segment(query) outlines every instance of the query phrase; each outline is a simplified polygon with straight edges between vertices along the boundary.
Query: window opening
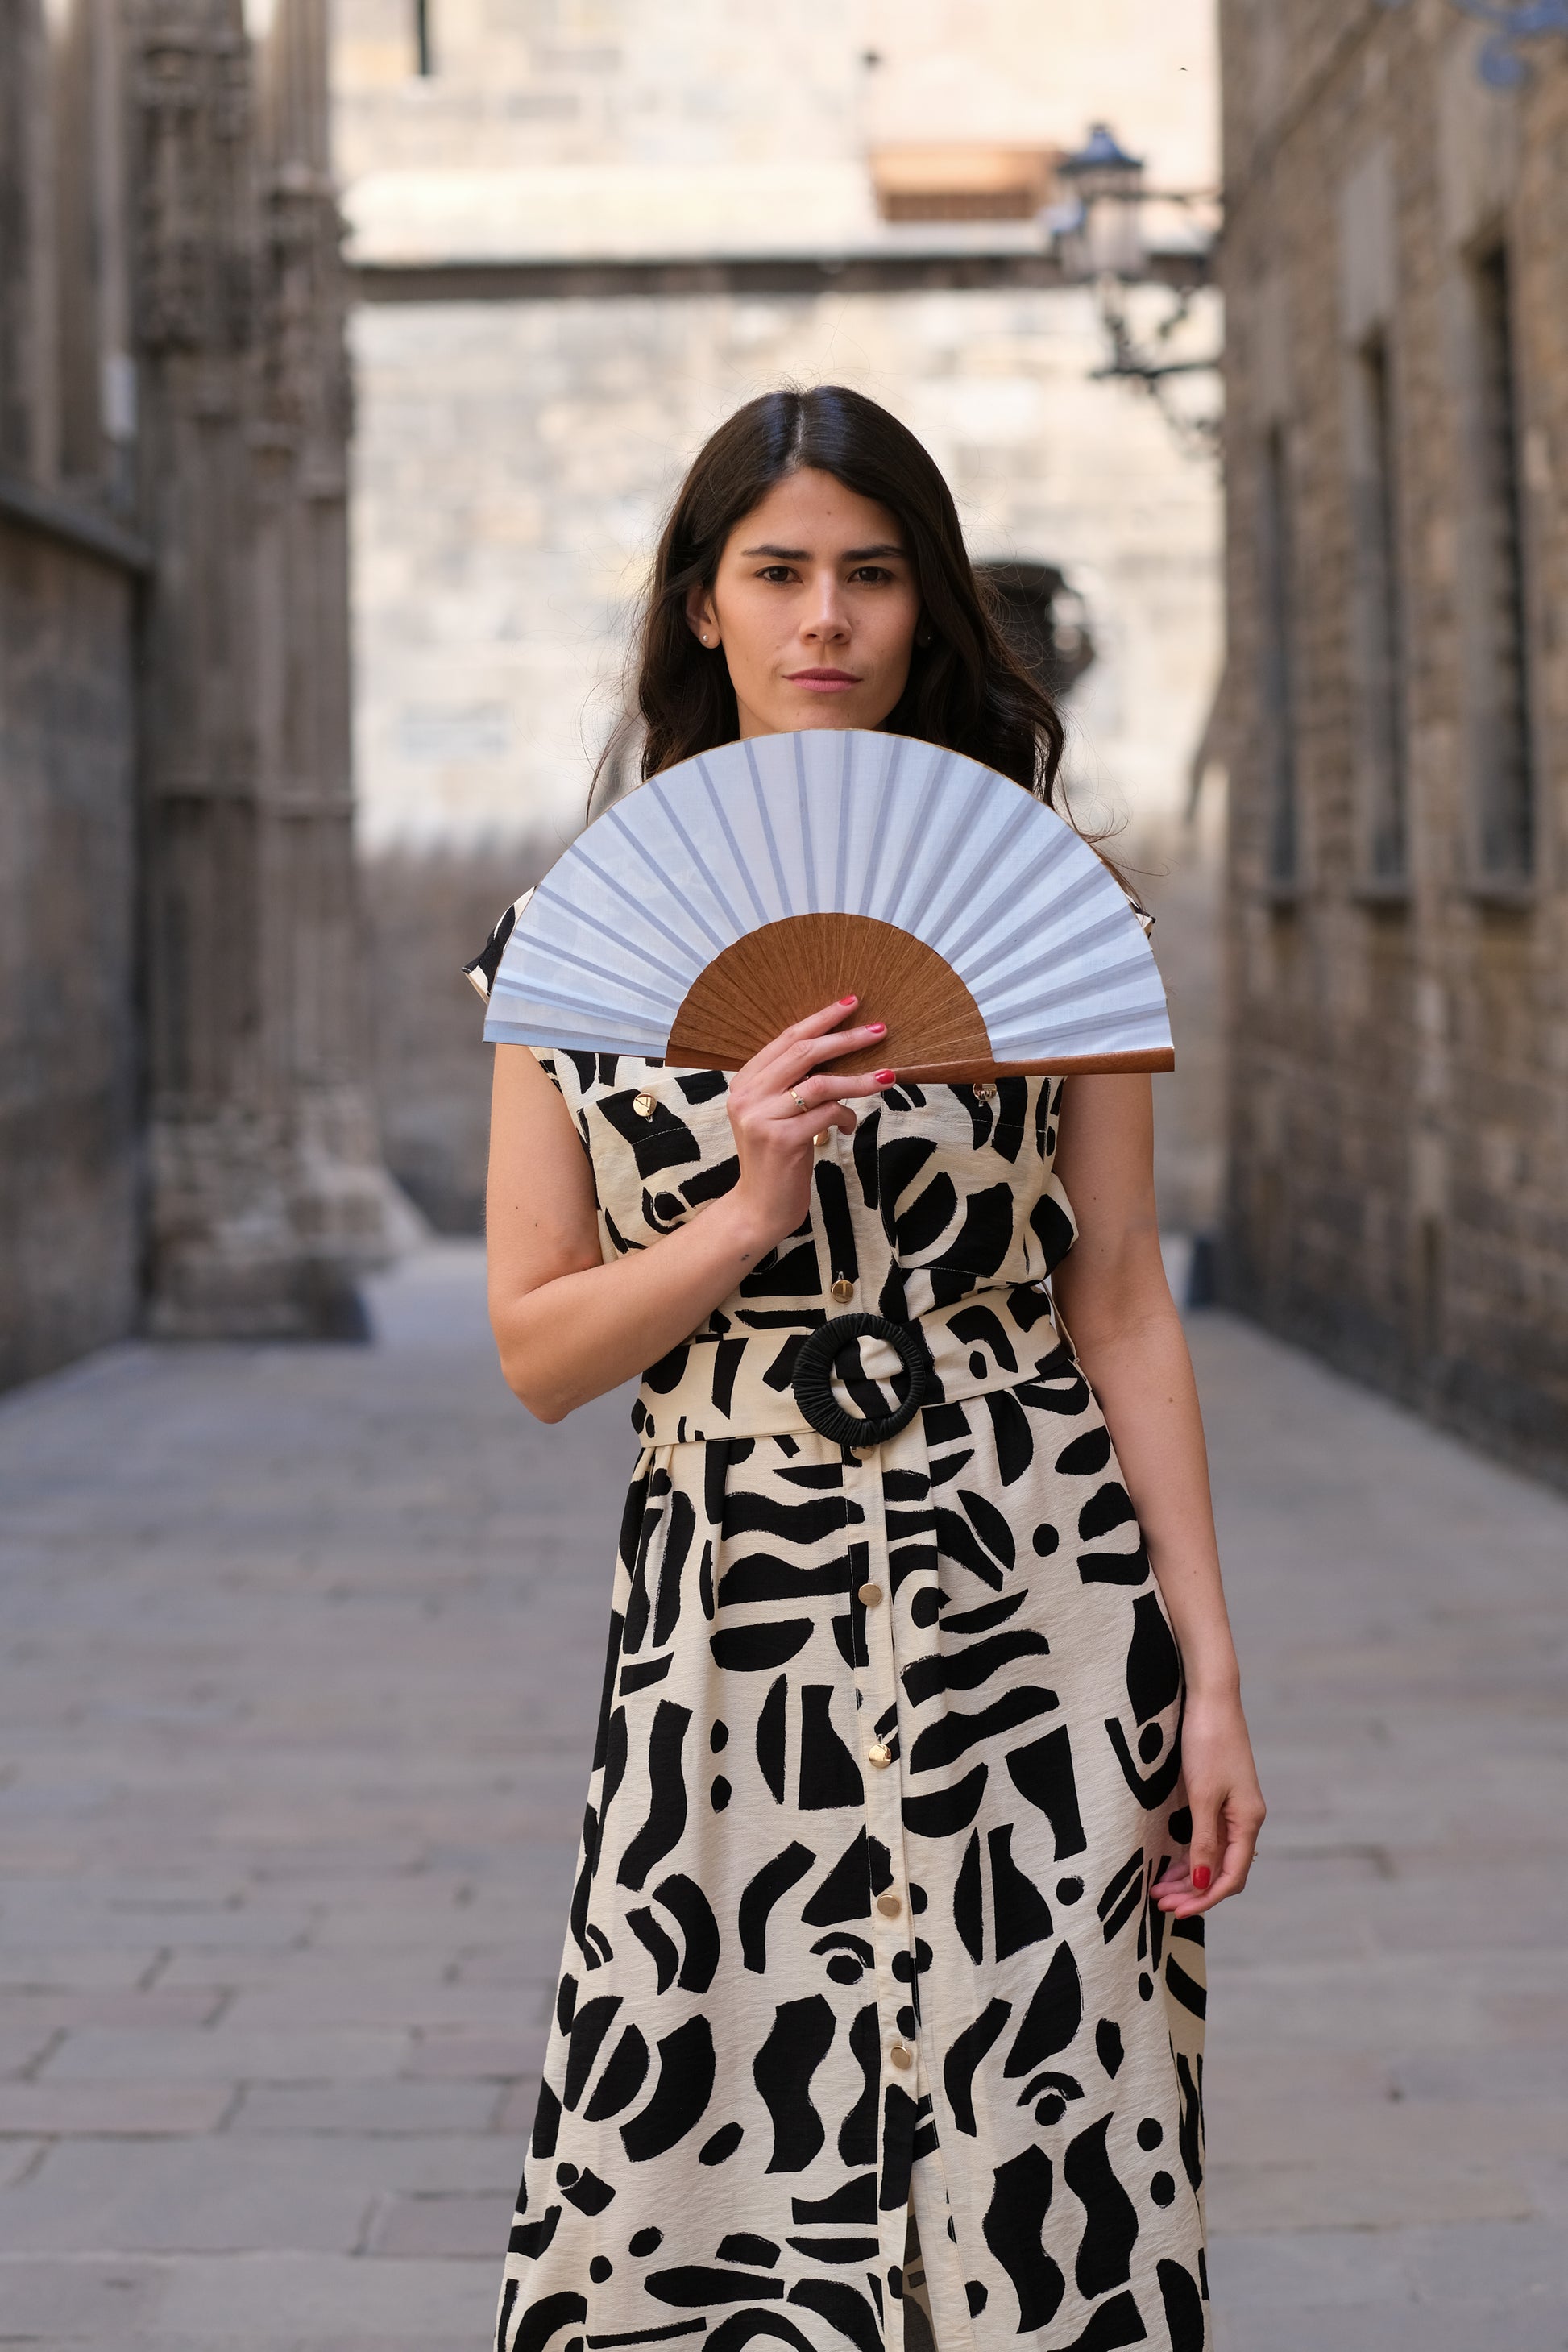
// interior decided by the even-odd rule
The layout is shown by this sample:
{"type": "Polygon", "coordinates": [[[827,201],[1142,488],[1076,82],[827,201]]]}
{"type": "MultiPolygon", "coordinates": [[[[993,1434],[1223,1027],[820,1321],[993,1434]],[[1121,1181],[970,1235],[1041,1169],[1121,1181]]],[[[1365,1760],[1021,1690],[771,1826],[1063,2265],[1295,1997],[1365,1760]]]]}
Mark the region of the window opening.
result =
{"type": "Polygon", "coordinates": [[[1479,694],[1473,753],[1479,793],[1479,846],[1481,867],[1489,878],[1528,879],[1535,856],[1528,647],[1528,610],[1514,339],[1513,277],[1507,247],[1500,244],[1475,263],[1472,275],[1476,342],[1476,464],[1479,476],[1480,628],[1479,694]]]}
{"type": "Polygon", "coordinates": [[[1363,346],[1356,362],[1361,418],[1361,478],[1358,488],[1358,556],[1362,577],[1360,624],[1364,688],[1363,754],[1365,762],[1366,854],[1372,880],[1403,881],[1407,867],[1407,758],[1405,736],[1405,647],[1398,528],[1397,463],[1391,363],[1386,336],[1380,331],[1363,346]]]}
{"type": "Polygon", "coordinates": [[[1297,879],[1299,853],[1295,726],[1293,531],[1287,434],[1279,424],[1266,436],[1262,472],[1261,535],[1264,770],[1268,875],[1272,885],[1289,887],[1297,879]]]}

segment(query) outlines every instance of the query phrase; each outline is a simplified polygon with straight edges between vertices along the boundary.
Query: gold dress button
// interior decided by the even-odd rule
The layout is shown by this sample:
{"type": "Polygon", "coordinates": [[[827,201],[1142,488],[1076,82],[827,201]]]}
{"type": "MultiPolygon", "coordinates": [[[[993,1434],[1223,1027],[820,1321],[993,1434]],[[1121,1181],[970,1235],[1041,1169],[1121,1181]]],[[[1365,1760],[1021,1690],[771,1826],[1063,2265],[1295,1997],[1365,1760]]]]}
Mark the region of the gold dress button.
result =
{"type": "Polygon", "coordinates": [[[857,1596],[864,1607],[872,1608],[879,1605],[883,1597],[881,1587],[873,1582],[866,1582],[858,1589],[857,1596]]]}
{"type": "Polygon", "coordinates": [[[855,1292],[855,1283],[846,1276],[840,1276],[835,1279],[831,1286],[833,1298],[839,1303],[847,1303],[853,1298],[855,1292]]]}
{"type": "Polygon", "coordinates": [[[645,1118],[651,1116],[656,1106],[654,1096],[646,1092],[640,1092],[635,1097],[633,1108],[637,1115],[645,1118]]]}
{"type": "Polygon", "coordinates": [[[826,1129],[814,1134],[813,1140],[815,1146],[819,1149],[826,1145],[830,1139],[832,1130],[826,1129]]]}
{"type": "Polygon", "coordinates": [[[874,1768],[881,1769],[889,1765],[892,1759],[890,1748],[881,1743],[875,1743],[867,1749],[868,1759],[874,1768]]]}
{"type": "Polygon", "coordinates": [[[973,1091],[977,1100],[989,1101],[994,1098],[995,1091],[994,1085],[988,1081],[974,1082],[973,1091]]]}
{"type": "Polygon", "coordinates": [[[909,2069],[913,2063],[914,2053],[912,2048],[905,2042],[897,2042],[890,2046],[889,2054],[891,2064],[901,2071],[909,2069]]]}
{"type": "Polygon", "coordinates": [[[900,1915],[902,1908],[901,1899],[895,1894],[889,1892],[883,1894],[877,1898],[877,1906],[879,1913],[889,1918],[896,1918],[900,1915]]]}

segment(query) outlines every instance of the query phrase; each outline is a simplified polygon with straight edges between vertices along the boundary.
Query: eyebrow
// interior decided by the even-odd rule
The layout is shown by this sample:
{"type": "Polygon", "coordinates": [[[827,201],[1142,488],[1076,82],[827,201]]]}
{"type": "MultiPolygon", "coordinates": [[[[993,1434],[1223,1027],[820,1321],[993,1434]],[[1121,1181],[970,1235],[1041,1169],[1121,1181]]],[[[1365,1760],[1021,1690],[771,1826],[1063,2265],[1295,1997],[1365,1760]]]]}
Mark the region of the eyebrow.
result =
{"type": "MultiPolygon", "coordinates": [[[[887,556],[905,557],[907,551],[898,542],[884,542],[857,549],[845,550],[838,560],[848,562],[857,562],[887,556]]],[[[765,557],[775,560],[800,562],[810,559],[811,550],[764,544],[742,550],[743,558],[765,557]]]]}

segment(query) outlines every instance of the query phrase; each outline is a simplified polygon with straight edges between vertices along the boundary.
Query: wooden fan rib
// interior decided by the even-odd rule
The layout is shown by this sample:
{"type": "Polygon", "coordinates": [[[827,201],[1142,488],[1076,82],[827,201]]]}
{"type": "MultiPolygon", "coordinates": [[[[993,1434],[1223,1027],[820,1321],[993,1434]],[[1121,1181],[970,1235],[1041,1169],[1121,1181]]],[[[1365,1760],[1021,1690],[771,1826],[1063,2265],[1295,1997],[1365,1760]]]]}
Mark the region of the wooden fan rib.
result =
{"type": "MultiPolygon", "coordinates": [[[[942,950],[957,968],[976,955],[990,931],[1017,908],[1021,889],[1027,884],[1037,884],[1065,860],[1070,860],[1074,848],[1084,845],[1063,826],[1061,832],[1049,840],[1022,875],[1009,869],[1000,851],[994,860],[994,887],[980,903],[967,927],[955,939],[944,944],[942,950]]],[[[1029,822],[1027,810],[1019,820],[1019,831],[1029,822]]]]}
{"type": "Polygon", "coordinates": [[[868,902],[874,893],[889,831],[887,821],[889,803],[900,764],[900,738],[885,738],[890,748],[884,760],[879,782],[879,796],[875,816],[871,824],[869,852],[861,878],[858,907],[854,910],[865,919],[877,919],[869,914],[868,902]]]}
{"type": "Polygon", "coordinates": [[[661,780],[655,778],[640,789],[654,795],[654,803],[664,814],[691,865],[693,872],[703,877],[728,926],[728,940],[716,931],[691,901],[691,894],[676,892],[672,877],[649,856],[645,860],[649,871],[657,875],[717,952],[749,928],[748,919],[730,904],[720,878],[692,839],[680,815],[660,786],[661,780]]]}
{"type": "Polygon", "coordinates": [[[846,733],[843,739],[839,774],[835,867],[834,907],[841,910],[846,908],[848,887],[849,854],[852,828],[854,756],[858,737],[853,733],[846,733]]]}
{"type": "Polygon", "coordinates": [[[918,804],[908,824],[908,841],[885,904],[883,919],[912,932],[917,922],[905,908],[904,899],[922,852],[927,846],[933,808],[952,757],[944,753],[932,762],[921,787],[918,804]]]}
{"type": "Polygon", "coordinates": [[[706,788],[710,803],[722,833],[735,867],[752,906],[758,925],[764,926],[771,920],[752,877],[749,866],[742,856],[722,799],[703,760],[700,756],[695,764],[706,788]]]}
{"type": "Polygon", "coordinates": [[[812,801],[805,772],[805,744],[814,738],[798,730],[792,738],[793,763],[795,786],[795,811],[803,882],[807,903],[802,911],[812,912],[821,911],[820,896],[813,836],[812,801]]]}
{"type": "MultiPolygon", "coordinates": [[[[942,917],[936,910],[959,897],[986,856],[988,848],[982,794],[975,789],[975,772],[968,761],[962,764],[972,769],[963,792],[953,792],[953,817],[945,837],[933,851],[925,894],[918,908],[918,921],[910,925],[940,953],[947,954],[941,939],[942,917]]],[[[1029,813],[1026,806],[1020,814],[1020,820],[1029,813]]]]}
{"type": "MultiPolygon", "coordinates": [[[[584,851],[581,855],[581,864],[605,888],[621,900],[639,920],[647,923],[689,961],[694,961],[689,941],[663,921],[646,900],[584,851]]],[[[602,929],[603,924],[591,920],[579,902],[560,900],[561,910],[583,929],[602,929]]],[[[673,891],[673,883],[634,837],[631,845],[646,867],[663,882],[667,889],[673,891]]],[[[538,898],[530,912],[535,918],[524,937],[545,930],[545,925],[537,919],[538,898]]],[[[616,944],[630,944],[617,932],[616,944]]],[[[681,986],[689,983],[672,973],[681,986]]],[[[558,902],[552,900],[548,904],[552,908],[558,902]]],[[[708,929],[699,920],[698,928],[708,929]]]]}
{"type": "MultiPolygon", "coordinates": [[[[532,941],[525,941],[522,954],[517,959],[525,976],[535,963],[547,961],[550,966],[569,966],[605,984],[611,991],[646,996],[650,992],[648,983],[625,971],[594,962],[560,944],[552,943],[546,950],[531,951],[532,941]]],[[[650,957],[645,959],[651,969],[661,973],[675,992],[670,1000],[671,1006],[679,1003],[689,983],[689,978],[650,957]]],[[[532,981],[514,973],[504,979],[498,972],[498,983],[508,989],[532,989],[532,981]]],[[[626,943],[634,954],[638,952],[630,941],[626,943]]]]}
{"type": "Polygon", "coordinates": [[[1033,1015],[1081,998],[1086,1001],[1111,989],[1126,989],[1141,972],[1163,1000],[1157,970],[1151,954],[1114,966],[1080,963],[1062,978],[1060,959],[1048,958],[1005,976],[994,988],[986,991],[988,1022],[993,1024],[1033,1015]]]}
{"type": "Polygon", "coordinates": [[[933,945],[958,969],[978,970],[983,962],[978,950],[988,930],[1007,918],[1017,900],[1016,880],[998,880],[996,876],[1009,873],[1009,862],[1016,859],[1020,837],[1028,831],[1036,805],[1026,802],[1014,822],[1007,824],[993,844],[983,845],[978,854],[956,877],[953,887],[932,917],[927,934],[933,945]]]}
{"type": "Polygon", "coordinates": [[[742,744],[752,785],[753,812],[760,829],[777,894],[778,911],[773,919],[791,911],[794,902],[790,887],[785,876],[768,803],[768,797],[757,763],[754,742],[748,739],[742,744]]]}
{"type": "Polygon", "coordinates": [[[964,1084],[1016,1076],[1112,1074],[1168,1073],[1176,1067],[1173,1047],[1162,1046],[1083,1055],[1060,1055],[1043,1059],[992,1061],[983,1065],[969,1059],[899,1066],[898,1077],[923,1085],[964,1084]]]}
{"type": "MultiPolygon", "coordinates": [[[[1080,877],[1050,903],[1047,920],[1043,923],[1037,906],[1016,921],[1012,929],[999,939],[984,940],[984,959],[986,969],[995,969],[1026,944],[1037,941],[1042,958],[1082,953],[1082,941],[1093,933],[1075,934],[1064,940],[1059,937],[1060,926],[1079,916],[1086,899],[1091,903],[1108,890],[1114,895],[1117,910],[1131,921],[1131,909],[1110,872],[1096,861],[1095,870],[1080,877]]],[[[1101,924],[1117,919],[1114,915],[1100,913],[1098,919],[1101,924]]]]}
{"type": "Polygon", "coordinates": [[[948,1049],[990,1059],[990,1045],[978,1008],[959,976],[916,936],[871,917],[820,915],[796,917],[762,928],[737,941],[699,976],[670,1027],[670,1059],[699,1064],[721,1047],[733,1053],[741,1040],[731,1009],[738,1000],[768,1006],[762,1041],[847,992],[858,994],[864,1013],[888,1021],[889,1036],[873,1050],[832,1059],[825,1068],[854,1076],[884,1065],[897,1067],[900,1044],[928,1057],[934,1036],[948,1049]]]}
{"type": "Polygon", "coordinates": [[[1051,989],[1028,981],[1013,983],[997,992],[988,1007],[992,1024],[1025,1013],[1042,1015],[1095,994],[1109,993],[1140,981],[1157,980],[1157,973],[1142,959],[1130,960],[1122,964],[1097,969],[1051,989]]]}

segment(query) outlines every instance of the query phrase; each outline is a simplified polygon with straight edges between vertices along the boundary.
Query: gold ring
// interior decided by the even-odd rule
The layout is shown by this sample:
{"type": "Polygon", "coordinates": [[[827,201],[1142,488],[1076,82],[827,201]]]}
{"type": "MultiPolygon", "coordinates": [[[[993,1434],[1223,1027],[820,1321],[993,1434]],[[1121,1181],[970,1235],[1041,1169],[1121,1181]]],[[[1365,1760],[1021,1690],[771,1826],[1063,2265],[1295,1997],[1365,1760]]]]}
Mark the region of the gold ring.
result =
{"type": "Polygon", "coordinates": [[[791,1087],[787,1089],[799,1109],[804,1112],[808,1110],[810,1107],[805,1103],[795,1087],[791,1087]]]}

